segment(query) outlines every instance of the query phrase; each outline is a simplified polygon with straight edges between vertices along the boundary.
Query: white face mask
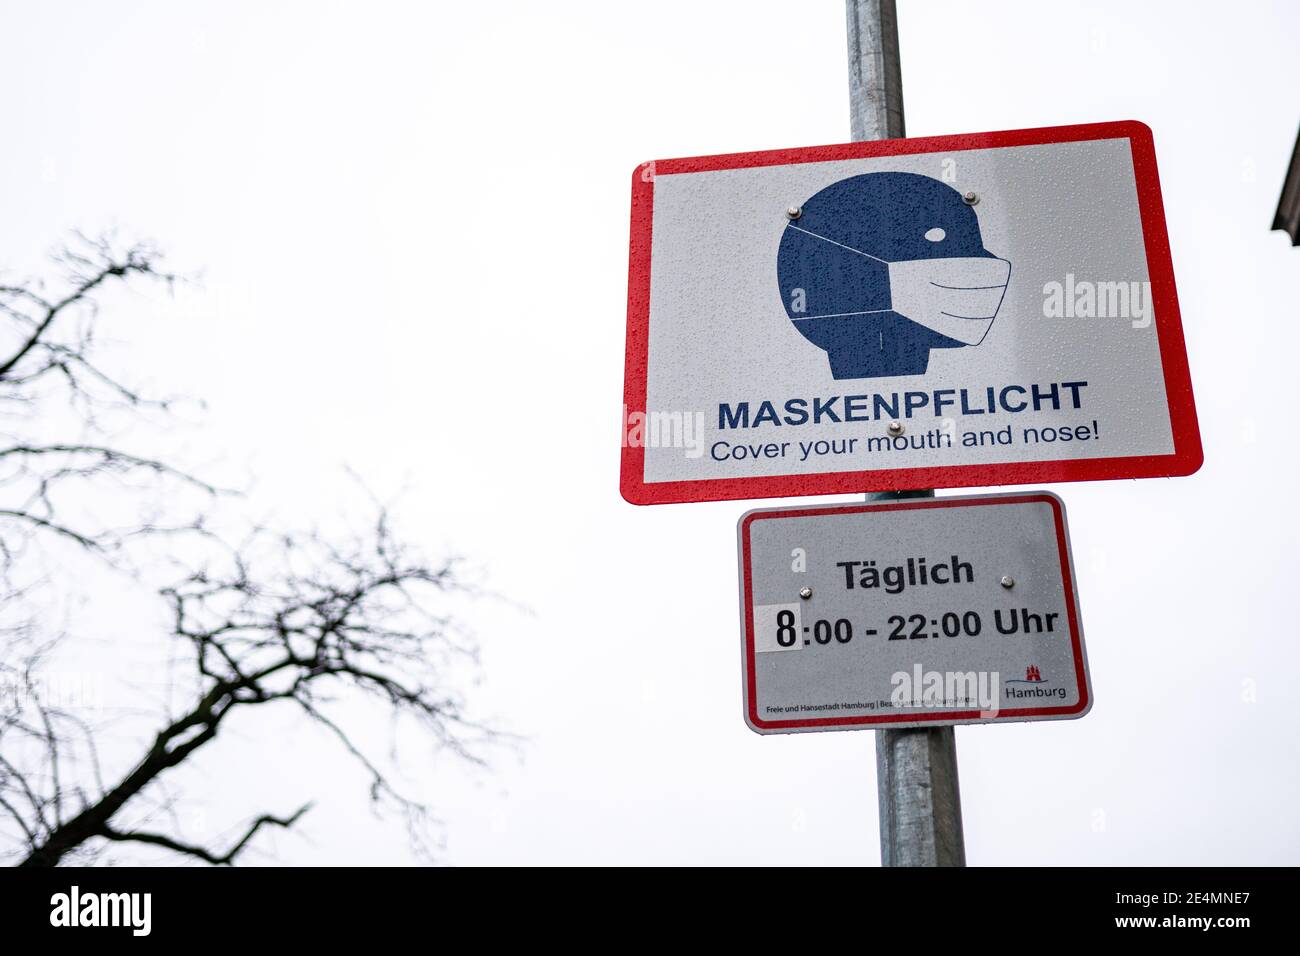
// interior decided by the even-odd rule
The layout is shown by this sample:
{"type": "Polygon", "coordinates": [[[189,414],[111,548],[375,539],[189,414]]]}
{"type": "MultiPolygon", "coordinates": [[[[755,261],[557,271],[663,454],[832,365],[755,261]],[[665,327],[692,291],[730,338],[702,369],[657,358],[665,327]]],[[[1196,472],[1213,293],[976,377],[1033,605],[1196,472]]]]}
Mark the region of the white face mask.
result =
{"type": "Polygon", "coordinates": [[[954,257],[895,261],[888,264],[891,299],[891,310],[927,328],[967,345],[978,345],[986,335],[998,311],[1009,280],[1010,262],[1006,259],[978,257],[954,257]]]}

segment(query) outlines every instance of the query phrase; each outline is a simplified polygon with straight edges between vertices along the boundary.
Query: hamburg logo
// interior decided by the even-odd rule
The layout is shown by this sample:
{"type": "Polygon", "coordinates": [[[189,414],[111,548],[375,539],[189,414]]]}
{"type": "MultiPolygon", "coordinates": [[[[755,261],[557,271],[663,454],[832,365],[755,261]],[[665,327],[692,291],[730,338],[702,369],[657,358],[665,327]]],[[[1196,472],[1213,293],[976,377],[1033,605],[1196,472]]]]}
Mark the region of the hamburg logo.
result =
{"type": "Polygon", "coordinates": [[[801,206],[791,206],[777,257],[778,283],[788,317],[803,336],[827,353],[833,378],[848,379],[921,374],[927,371],[931,349],[980,345],[999,310],[1009,280],[1011,263],[984,248],[972,193],[965,196],[941,180],[913,173],[885,172],[851,176],[818,191],[801,206]]]}
{"type": "Polygon", "coordinates": [[[1012,679],[1007,680],[1006,683],[1012,684],[1017,683],[1024,683],[1041,684],[1050,682],[1042,677],[1040,670],[1037,665],[1031,665],[1026,668],[1025,676],[1024,680],[1012,679]]]}

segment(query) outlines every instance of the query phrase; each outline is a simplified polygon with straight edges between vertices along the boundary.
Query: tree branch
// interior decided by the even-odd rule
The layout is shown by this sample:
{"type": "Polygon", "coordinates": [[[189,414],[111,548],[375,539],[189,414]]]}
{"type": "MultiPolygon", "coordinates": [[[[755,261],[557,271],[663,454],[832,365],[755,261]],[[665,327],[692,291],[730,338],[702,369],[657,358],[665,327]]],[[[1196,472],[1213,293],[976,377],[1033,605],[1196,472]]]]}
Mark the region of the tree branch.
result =
{"type": "Polygon", "coordinates": [[[304,805],[287,818],[265,814],[257,818],[238,841],[226,853],[218,854],[200,846],[185,843],[162,834],[139,831],[120,831],[106,825],[98,835],[114,842],[136,842],[162,847],[180,854],[191,856],[213,865],[231,865],[263,826],[276,826],[289,830],[313,805],[309,803],[304,805]]]}
{"type": "MultiPolygon", "coordinates": [[[[172,546],[158,564],[181,569],[177,579],[153,588],[169,614],[166,627],[188,672],[184,701],[144,740],[138,759],[105,780],[90,723],[42,699],[31,682],[40,649],[19,670],[0,658],[0,679],[21,676],[25,693],[11,705],[0,697],[0,837],[24,866],[55,865],[77,852],[102,849],[104,841],[158,846],[215,865],[230,865],[267,826],[292,827],[308,807],[286,817],[259,815],[225,851],[121,822],[151,818],[141,811],[170,787],[171,771],[202,754],[236,714],[257,717],[256,707],[281,702],[298,706],[300,723],[315,722],[365,771],[377,813],[397,809],[417,844],[428,807],[399,792],[397,736],[388,755],[372,754],[368,737],[330,704],[338,690],[373,703],[465,762],[484,763],[478,748],[505,736],[467,718],[457,686],[477,668],[475,647],[438,608],[448,591],[466,591],[451,562],[428,564],[395,537],[387,512],[376,501],[377,521],[351,541],[255,527],[234,546],[221,537],[222,515],[207,508],[223,490],[162,460],[118,450],[94,417],[98,409],[168,407],[143,395],[100,368],[94,355],[97,297],[111,283],[140,275],[170,281],[151,248],[83,238],[61,256],[65,274],[57,293],[13,284],[0,285],[0,323],[10,324],[12,347],[0,362],[0,515],[0,636],[8,635],[17,600],[51,576],[43,566],[28,572],[28,557],[41,557],[42,548],[24,546],[40,538],[65,540],[122,570],[151,550],[139,539],[164,533],[197,532],[172,546]],[[181,492],[209,495],[178,523],[154,509],[166,490],[181,492]],[[48,440],[52,422],[66,421],[66,408],[44,415],[47,396],[66,396],[76,420],[66,440],[48,440]],[[113,484],[152,496],[128,517],[103,491],[113,484]],[[23,434],[9,434],[9,420],[29,423],[23,434]]],[[[15,630],[40,633],[49,606],[32,601],[30,615],[15,630]]]]}

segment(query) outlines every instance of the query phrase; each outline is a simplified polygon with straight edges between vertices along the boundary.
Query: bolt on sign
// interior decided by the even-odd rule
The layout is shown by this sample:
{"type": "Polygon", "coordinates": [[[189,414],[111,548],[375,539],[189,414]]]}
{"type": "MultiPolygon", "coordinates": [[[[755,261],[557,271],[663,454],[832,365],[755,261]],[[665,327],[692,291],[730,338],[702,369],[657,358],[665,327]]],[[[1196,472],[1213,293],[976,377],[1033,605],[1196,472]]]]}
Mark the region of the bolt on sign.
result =
{"type": "Polygon", "coordinates": [[[752,510],[739,520],[744,716],[750,728],[761,734],[1079,718],[1091,708],[1092,699],[1064,507],[1060,498],[1044,490],[1021,493],[752,510]]]}
{"type": "Polygon", "coordinates": [[[637,167],[633,180],[621,492],[635,504],[1191,474],[1203,461],[1151,134],[1141,122],[1116,122],[654,161],[637,167]]]}

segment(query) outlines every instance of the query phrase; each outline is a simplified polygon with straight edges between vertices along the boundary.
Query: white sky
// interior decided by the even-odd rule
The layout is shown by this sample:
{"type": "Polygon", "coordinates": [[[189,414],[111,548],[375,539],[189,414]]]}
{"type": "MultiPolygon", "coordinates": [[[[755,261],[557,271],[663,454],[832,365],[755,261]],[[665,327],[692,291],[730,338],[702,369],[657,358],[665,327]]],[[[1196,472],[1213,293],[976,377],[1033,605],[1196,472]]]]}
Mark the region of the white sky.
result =
{"type": "MultiPolygon", "coordinates": [[[[7,134],[0,155],[0,264],[31,272],[66,230],[116,224],[164,244],[178,269],[203,269],[203,287],[172,302],[135,296],[107,310],[133,375],[208,400],[208,412],[180,455],[256,476],[254,503],[287,521],[338,514],[347,462],[383,494],[401,492],[405,533],[431,550],[467,553],[492,585],[528,609],[483,603],[469,613],[485,648],[480,710],[530,738],[520,760],[505,754],[489,774],[408,753],[418,787],[447,821],[450,863],[877,863],[874,739],[866,732],[758,738],[741,721],[733,527],[746,502],[633,508],[617,492],[630,170],[650,158],[841,142],[849,136],[842,4],[664,1],[653,4],[170,3],[10,5],[0,17],[7,134]]],[[[1300,6],[1284,3],[902,3],[900,21],[908,132],[925,135],[1133,118],[1154,129],[1207,461],[1194,478],[1054,486],[1068,502],[1096,703],[1084,720],[957,730],[968,857],[972,864],[1300,863],[1299,780],[1292,683],[1300,669],[1296,616],[1295,419],[1299,252],[1269,226],[1300,118],[1300,6]]],[[[283,863],[409,862],[403,832],[367,816],[362,776],[322,736],[280,719],[268,730],[247,722],[185,780],[207,809],[191,823],[217,834],[253,813],[318,800],[300,832],[265,843],[283,863]]],[[[99,645],[164,655],[159,639],[126,614],[103,617],[99,645]]]]}

